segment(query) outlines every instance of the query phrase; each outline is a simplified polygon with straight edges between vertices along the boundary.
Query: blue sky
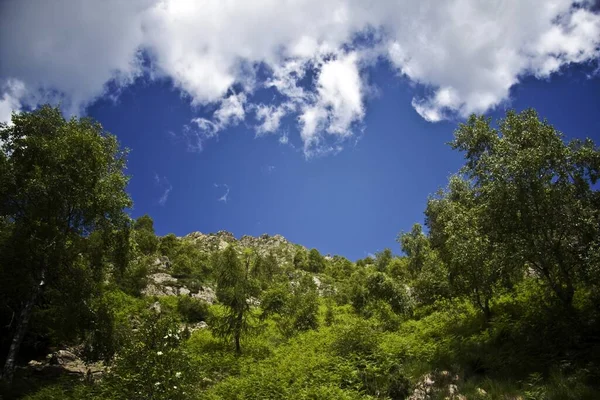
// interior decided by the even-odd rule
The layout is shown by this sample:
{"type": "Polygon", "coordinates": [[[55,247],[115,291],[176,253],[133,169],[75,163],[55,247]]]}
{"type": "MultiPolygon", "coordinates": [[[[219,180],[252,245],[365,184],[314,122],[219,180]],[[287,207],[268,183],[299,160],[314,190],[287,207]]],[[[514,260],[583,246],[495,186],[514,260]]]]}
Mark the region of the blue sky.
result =
{"type": "MultiPolygon", "coordinates": [[[[401,230],[409,230],[414,222],[422,223],[427,196],[446,184],[447,178],[462,165],[462,156],[446,145],[460,119],[435,123],[425,122],[410,105],[413,89],[382,65],[373,72],[373,82],[381,92],[367,102],[364,130],[360,137],[337,154],[306,159],[292,136],[290,140],[296,147],[280,143],[277,136],[255,137],[254,129],[241,125],[227,129],[215,139],[208,142],[202,152],[190,152],[184,139],[171,135],[194,115],[198,115],[168,82],[132,85],[115,102],[102,100],[90,106],[88,114],[99,120],[107,130],[117,135],[123,145],[131,149],[128,173],[132,176],[130,188],[135,204],[132,215],[151,214],[158,234],[175,233],[180,236],[196,230],[207,233],[225,229],[237,235],[282,234],[291,241],[319,249],[323,253],[342,254],[354,260],[388,247],[399,253],[395,237],[401,230]],[[160,202],[167,188],[171,188],[164,204],[160,202]],[[226,203],[220,200],[229,187],[226,203]]],[[[507,108],[523,109],[532,106],[569,137],[591,137],[600,143],[600,79],[586,77],[594,68],[590,67],[570,67],[561,74],[546,80],[528,79],[513,90],[512,101],[487,114],[499,119],[507,108]]]]}
{"type": "Polygon", "coordinates": [[[196,3],[144,0],[98,2],[61,0],[51,4],[28,1],[1,3],[0,10],[0,120],[8,121],[11,111],[31,109],[46,102],[61,104],[65,115],[88,115],[97,119],[129,149],[130,192],[135,204],[131,215],[151,214],[158,234],[227,231],[237,235],[281,234],[291,241],[356,260],[389,246],[398,254],[396,235],[422,220],[427,196],[442,186],[461,165],[461,156],[446,145],[458,123],[473,111],[500,118],[507,108],[534,108],[569,137],[591,137],[600,143],[600,16],[592,2],[571,0],[483,2],[464,0],[445,3],[382,1],[369,7],[351,0],[305,0],[287,4],[275,1],[227,3],[208,0],[196,3]]]}

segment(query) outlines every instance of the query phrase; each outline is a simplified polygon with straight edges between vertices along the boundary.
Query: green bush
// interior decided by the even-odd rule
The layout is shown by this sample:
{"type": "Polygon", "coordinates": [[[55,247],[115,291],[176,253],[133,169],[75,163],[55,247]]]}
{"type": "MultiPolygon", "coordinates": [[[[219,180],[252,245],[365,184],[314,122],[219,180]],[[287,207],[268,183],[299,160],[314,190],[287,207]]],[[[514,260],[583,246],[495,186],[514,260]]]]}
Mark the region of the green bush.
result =
{"type": "Polygon", "coordinates": [[[210,316],[209,305],[205,301],[187,296],[179,296],[177,303],[177,310],[186,322],[193,323],[208,320],[210,316]]]}
{"type": "Polygon", "coordinates": [[[188,399],[194,394],[195,368],[190,357],[181,344],[183,339],[180,335],[179,324],[177,320],[163,314],[149,313],[136,331],[132,331],[118,355],[108,375],[103,383],[103,392],[107,393],[115,399],[123,400],[150,399],[165,400],[188,399]]]}

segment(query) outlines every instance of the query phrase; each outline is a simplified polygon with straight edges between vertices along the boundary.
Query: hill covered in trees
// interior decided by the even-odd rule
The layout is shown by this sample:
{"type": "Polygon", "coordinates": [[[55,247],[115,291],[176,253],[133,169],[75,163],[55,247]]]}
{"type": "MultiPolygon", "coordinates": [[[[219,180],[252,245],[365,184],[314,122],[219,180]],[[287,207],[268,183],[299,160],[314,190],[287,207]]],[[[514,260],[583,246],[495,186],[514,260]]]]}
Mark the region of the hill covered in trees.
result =
{"type": "Polygon", "coordinates": [[[353,262],[339,255],[326,256],[276,235],[236,238],[227,232],[156,236],[150,215],[131,220],[126,211],[132,204],[127,194],[126,153],[98,123],[85,119],[65,120],[58,109],[47,107],[13,116],[13,124],[0,127],[0,358],[3,362],[2,387],[5,398],[50,399],[589,399],[600,398],[600,194],[596,188],[600,170],[600,151],[592,141],[568,141],[532,110],[509,112],[498,124],[477,115],[458,127],[450,146],[465,155],[464,167],[448,180],[448,185],[425,200],[426,224],[398,234],[399,257],[389,249],[353,262]]]}

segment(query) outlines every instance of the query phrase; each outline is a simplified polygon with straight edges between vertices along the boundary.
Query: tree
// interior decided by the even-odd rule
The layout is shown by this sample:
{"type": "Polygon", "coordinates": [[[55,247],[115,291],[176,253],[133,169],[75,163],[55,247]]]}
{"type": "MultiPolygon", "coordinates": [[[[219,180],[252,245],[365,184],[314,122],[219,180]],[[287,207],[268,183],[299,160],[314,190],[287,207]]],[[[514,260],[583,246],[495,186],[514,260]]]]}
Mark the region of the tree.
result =
{"type": "Polygon", "coordinates": [[[274,317],[279,328],[284,335],[289,337],[298,332],[314,329],[318,327],[318,318],[319,297],[317,288],[313,279],[310,275],[306,274],[300,276],[297,281],[291,282],[282,282],[273,286],[262,294],[261,305],[262,309],[261,320],[270,317],[274,317]]]}
{"type": "MultiPolygon", "coordinates": [[[[448,278],[454,294],[468,296],[489,320],[491,316],[490,301],[498,290],[502,288],[500,284],[501,278],[509,276],[508,264],[499,258],[495,252],[495,248],[482,222],[486,208],[477,207],[477,198],[469,183],[457,175],[450,179],[448,188],[429,200],[426,211],[427,221],[430,228],[431,242],[435,245],[434,250],[440,253],[442,262],[448,267],[448,278]]],[[[417,241],[413,234],[410,241],[404,236],[404,243],[412,243],[411,258],[417,258],[411,265],[418,267],[419,275],[424,272],[432,253],[428,239],[422,234],[417,241]],[[417,253],[415,243],[419,244],[417,253]]]]}
{"type": "Polygon", "coordinates": [[[152,218],[146,214],[142,216],[135,220],[133,227],[135,234],[135,239],[141,252],[145,255],[149,255],[155,253],[157,249],[159,240],[156,236],[154,228],[154,224],[152,218]]]}
{"type": "Polygon", "coordinates": [[[393,312],[397,314],[404,314],[409,312],[411,307],[407,292],[405,288],[390,278],[385,273],[379,272],[374,272],[366,277],[365,287],[367,291],[369,300],[380,300],[389,304],[393,312]]]}
{"type": "Polygon", "coordinates": [[[309,251],[308,258],[308,263],[307,267],[308,271],[316,273],[324,272],[325,268],[326,264],[325,265],[325,260],[322,256],[317,249],[314,248],[309,251]]]}
{"type": "Polygon", "coordinates": [[[172,233],[170,233],[160,238],[159,244],[158,246],[158,250],[162,255],[166,256],[171,260],[173,260],[180,246],[179,239],[172,233]]]}
{"type": "Polygon", "coordinates": [[[510,110],[504,119],[500,120],[497,129],[492,127],[490,119],[480,116],[473,116],[456,130],[451,146],[464,153],[466,162],[461,172],[471,192],[472,202],[468,210],[477,210],[476,223],[480,225],[480,239],[488,242],[491,252],[487,260],[502,260],[503,268],[530,268],[567,308],[571,308],[576,287],[591,282],[600,243],[600,193],[594,186],[600,176],[600,151],[591,140],[573,140],[566,143],[562,134],[546,121],[540,119],[534,110],[530,109],[519,113],[510,110]]]}
{"type": "Polygon", "coordinates": [[[225,338],[233,338],[237,355],[241,353],[241,347],[240,340],[243,333],[247,332],[250,326],[249,318],[251,313],[249,298],[258,295],[258,287],[255,282],[251,279],[250,274],[251,258],[252,252],[248,251],[244,252],[244,263],[240,260],[234,247],[230,245],[217,256],[215,269],[217,274],[217,298],[226,308],[226,312],[218,321],[215,331],[218,336],[225,338]]]}
{"type": "Polygon", "coordinates": [[[15,321],[12,326],[12,338],[3,369],[3,379],[11,382],[17,355],[26,332],[31,315],[41,296],[51,293],[50,299],[62,298],[64,303],[81,303],[90,293],[91,287],[75,280],[103,276],[97,271],[91,271],[99,265],[87,263],[81,256],[95,231],[113,232],[126,224],[128,218],[123,210],[132,204],[125,190],[128,179],[123,173],[126,152],[120,149],[115,137],[105,132],[100,124],[86,118],[65,120],[58,108],[45,106],[35,111],[12,115],[12,125],[0,124],[0,218],[3,222],[0,264],[2,291],[9,294],[7,300],[15,312],[15,321]]]}
{"type": "Polygon", "coordinates": [[[308,267],[308,258],[307,253],[305,248],[299,245],[295,245],[295,252],[293,262],[295,268],[297,269],[306,270],[308,267]]]}
{"type": "Polygon", "coordinates": [[[280,271],[279,265],[277,259],[273,253],[269,252],[267,256],[263,258],[260,254],[254,254],[254,261],[253,266],[251,269],[251,276],[254,278],[259,280],[262,284],[263,288],[265,288],[271,283],[272,283],[275,277],[280,271]]]}
{"type": "Polygon", "coordinates": [[[393,253],[392,255],[391,249],[387,248],[382,251],[376,253],[375,261],[376,269],[381,272],[383,272],[387,271],[388,266],[393,258],[393,253]]]}
{"type": "Polygon", "coordinates": [[[264,269],[265,277],[268,282],[272,282],[276,275],[280,273],[281,267],[280,269],[279,263],[275,255],[271,252],[269,252],[264,260],[264,265],[263,263],[264,269]]]}
{"type": "Polygon", "coordinates": [[[419,273],[423,267],[427,255],[430,249],[428,239],[422,231],[422,228],[420,224],[414,224],[410,233],[403,232],[398,236],[397,240],[400,245],[402,250],[408,257],[409,262],[408,267],[409,271],[413,277],[419,273]]]}
{"type": "Polygon", "coordinates": [[[327,264],[327,269],[325,273],[333,278],[341,280],[345,280],[349,278],[355,270],[355,265],[351,261],[344,257],[337,255],[327,264]]]}

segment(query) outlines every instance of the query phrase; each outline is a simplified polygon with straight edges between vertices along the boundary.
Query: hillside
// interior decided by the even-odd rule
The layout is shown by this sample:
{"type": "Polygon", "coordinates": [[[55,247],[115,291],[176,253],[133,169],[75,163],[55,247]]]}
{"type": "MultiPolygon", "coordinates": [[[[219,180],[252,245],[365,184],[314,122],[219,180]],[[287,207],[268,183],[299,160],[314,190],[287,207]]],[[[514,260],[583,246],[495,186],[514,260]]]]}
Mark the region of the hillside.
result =
{"type": "Polygon", "coordinates": [[[465,155],[463,170],[449,178],[447,186],[425,200],[425,228],[419,224],[397,236],[398,246],[354,262],[340,255],[329,256],[274,235],[235,237],[229,232],[156,235],[153,219],[148,214],[132,219],[125,211],[132,205],[126,190],[125,160],[115,139],[87,120],[65,120],[57,109],[47,107],[18,117],[14,126],[0,126],[3,150],[0,154],[0,300],[0,346],[4,363],[1,387],[5,399],[51,400],[292,399],[507,399],[600,399],[600,191],[600,150],[590,141],[569,141],[533,111],[509,112],[496,131],[487,118],[474,116],[458,128],[451,146],[465,155]]]}

